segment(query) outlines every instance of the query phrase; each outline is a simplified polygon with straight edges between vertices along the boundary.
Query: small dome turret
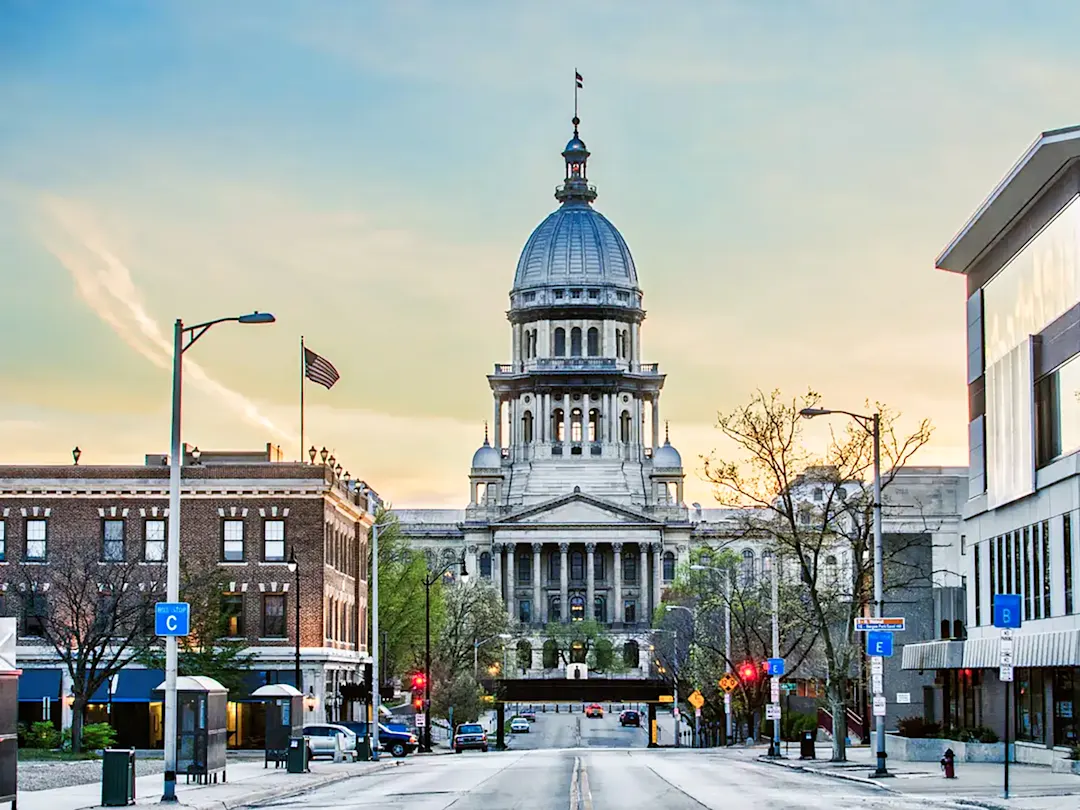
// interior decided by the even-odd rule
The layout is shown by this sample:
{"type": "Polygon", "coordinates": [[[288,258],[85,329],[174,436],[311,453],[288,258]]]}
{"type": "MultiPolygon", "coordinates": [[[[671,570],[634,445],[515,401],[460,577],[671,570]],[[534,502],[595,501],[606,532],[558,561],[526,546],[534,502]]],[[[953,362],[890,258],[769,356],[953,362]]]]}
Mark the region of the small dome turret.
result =
{"type": "Polygon", "coordinates": [[[665,424],[665,443],[657,449],[653,456],[653,468],[682,468],[681,454],[671,445],[666,424],[665,424]]]}
{"type": "Polygon", "coordinates": [[[500,451],[490,445],[487,430],[487,426],[485,424],[485,433],[483,445],[475,452],[472,460],[471,467],[475,469],[489,469],[501,467],[502,460],[500,451]]]}

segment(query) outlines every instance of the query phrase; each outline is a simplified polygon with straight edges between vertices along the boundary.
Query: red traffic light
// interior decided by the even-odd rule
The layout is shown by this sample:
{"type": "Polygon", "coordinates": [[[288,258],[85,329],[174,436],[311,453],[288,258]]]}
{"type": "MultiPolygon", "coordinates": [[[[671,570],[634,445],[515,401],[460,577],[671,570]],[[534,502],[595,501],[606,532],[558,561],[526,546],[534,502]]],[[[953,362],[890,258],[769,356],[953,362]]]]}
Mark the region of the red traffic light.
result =
{"type": "Polygon", "coordinates": [[[740,665],[740,677],[745,682],[751,682],[757,679],[757,669],[753,663],[748,662],[740,665]]]}
{"type": "Polygon", "coordinates": [[[413,700],[414,709],[418,712],[423,710],[423,698],[417,698],[413,700]]]}
{"type": "Polygon", "coordinates": [[[416,673],[412,679],[412,689],[417,690],[424,689],[426,684],[426,679],[424,673],[416,673]]]}

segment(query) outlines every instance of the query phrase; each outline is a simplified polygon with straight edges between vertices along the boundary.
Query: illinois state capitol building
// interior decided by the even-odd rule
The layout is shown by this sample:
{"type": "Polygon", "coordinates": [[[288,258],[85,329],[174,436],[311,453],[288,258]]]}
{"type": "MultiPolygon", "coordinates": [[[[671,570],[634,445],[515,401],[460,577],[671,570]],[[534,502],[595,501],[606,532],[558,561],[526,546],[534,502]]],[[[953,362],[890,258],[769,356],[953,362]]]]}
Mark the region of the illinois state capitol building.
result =
{"type": "MultiPolygon", "coordinates": [[[[563,661],[544,653],[540,629],[549,623],[594,619],[610,627],[626,664],[643,675],[649,663],[642,655],[654,612],[680,566],[689,562],[692,549],[733,544],[746,572],[760,571],[763,550],[758,543],[735,540],[740,524],[732,510],[688,508],[683,499],[684,466],[661,424],[660,399],[665,380],[656,363],[643,362],[641,327],[646,316],[637,271],[627,243],[615,226],[592,206],[598,194],[587,178],[588,151],[574,119],[574,134],[562,152],[566,174],[554,194],[560,205],[532,232],[519,258],[510,295],[511,362],[497,365],[487,379],[493,394],[492,434],[474,454],[469,473],[469,499],[467,508],[397,510],[403,533],[435,563],[457,559],[464,547],[469,570],[494,583],[524,638],[531,638],[533,670],[563,668],[563,661]]],[[[903,472],[908,501],[936,501],[933,544],[956,542],[959,517],[953,494],[967,470],[911,467],[903,472]]]]}

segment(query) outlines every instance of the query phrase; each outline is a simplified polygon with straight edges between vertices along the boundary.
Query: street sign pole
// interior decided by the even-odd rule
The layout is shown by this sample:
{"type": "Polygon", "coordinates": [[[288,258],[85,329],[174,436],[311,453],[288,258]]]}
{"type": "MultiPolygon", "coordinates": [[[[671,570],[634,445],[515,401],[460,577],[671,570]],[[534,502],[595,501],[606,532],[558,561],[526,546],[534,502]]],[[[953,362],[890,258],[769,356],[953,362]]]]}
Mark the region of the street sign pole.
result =
{"type": "Polygon", "coordinates": [[[993,624],[1002,630],[999,644],[999,680],[1004,686],[1005,695],[1004,752],[1003,792],[1002,798],[1009,799],[1010,725],[1009,721],[1010,695],[1013,691],[1014,669],[1013,646],[1014,642],[1013,630],[1021,627],[1022,620],[1021,605],[1021,596],[1017,594],[996,594],[993,600],[993,624]]]}

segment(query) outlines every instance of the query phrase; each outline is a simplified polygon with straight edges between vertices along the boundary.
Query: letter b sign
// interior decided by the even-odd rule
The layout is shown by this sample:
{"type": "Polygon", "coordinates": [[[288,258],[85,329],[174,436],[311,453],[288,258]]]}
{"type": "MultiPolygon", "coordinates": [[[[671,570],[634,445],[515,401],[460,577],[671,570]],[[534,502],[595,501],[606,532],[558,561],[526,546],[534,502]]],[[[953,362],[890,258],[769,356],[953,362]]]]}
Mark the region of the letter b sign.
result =
{"type": "Polygon", "coordinates": [[[996,628],[1021,628],[1021,597],[1017,594],[998,594],[994,596],[993,609],[993,623],[996,628]]]}

